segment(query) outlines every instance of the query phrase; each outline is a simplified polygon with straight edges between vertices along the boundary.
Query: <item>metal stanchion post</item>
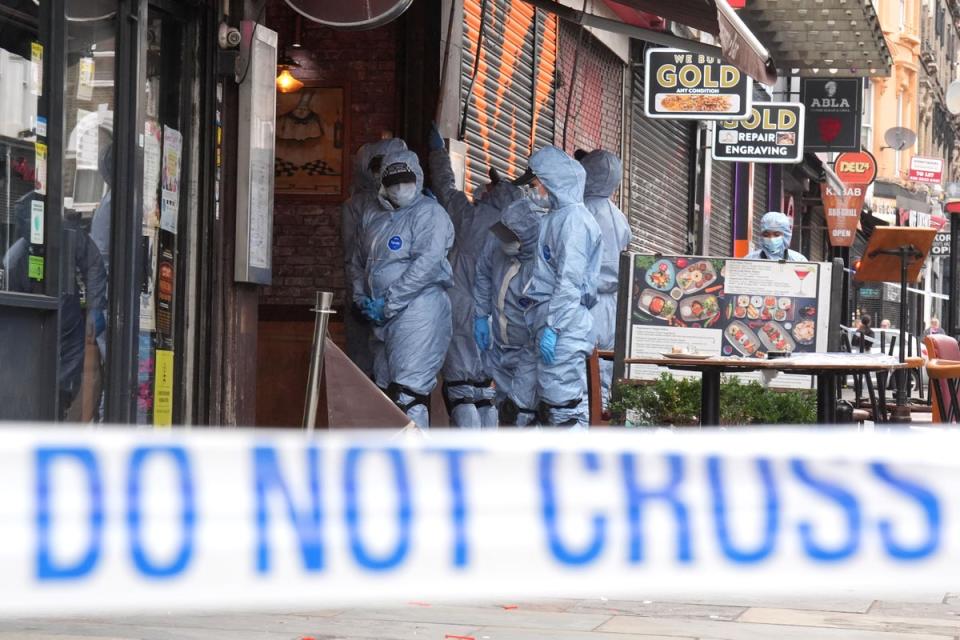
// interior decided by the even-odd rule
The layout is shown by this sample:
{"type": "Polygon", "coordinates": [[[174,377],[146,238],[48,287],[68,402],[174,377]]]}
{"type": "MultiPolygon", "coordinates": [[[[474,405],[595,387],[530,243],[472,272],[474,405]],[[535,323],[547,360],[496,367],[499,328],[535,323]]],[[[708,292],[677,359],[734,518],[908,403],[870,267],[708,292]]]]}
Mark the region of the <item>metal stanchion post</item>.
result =
{"type": "Polygon", "coordinates": [[[325,346],[325,342],[330,314],[337,313],[331,309],[333,298],[333,292],[319,291],[316,294],[316,304],[312,311],[316,313],[315,326],[311,353],[311,357],[303,421],[303,425],[307,432],[312,434],[316,424],[316,416],[319,403],[320,381],[323,369],[325,346]]]}

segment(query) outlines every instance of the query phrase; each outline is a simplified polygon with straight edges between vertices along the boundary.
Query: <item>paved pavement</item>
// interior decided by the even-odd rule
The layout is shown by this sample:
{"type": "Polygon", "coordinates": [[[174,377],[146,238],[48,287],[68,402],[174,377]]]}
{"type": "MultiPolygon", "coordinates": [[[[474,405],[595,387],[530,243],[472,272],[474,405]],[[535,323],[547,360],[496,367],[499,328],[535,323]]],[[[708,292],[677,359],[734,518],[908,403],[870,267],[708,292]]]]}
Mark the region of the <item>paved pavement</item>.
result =
{"type": "Polygon", "coordinates": [[[876,600],[860,595],[832,599],[712,598],[708,601],[693,598],[679,601],[549,600],[526,603],[480,603],[445,606],[417,601],[393,608],[336,610],[311,613],[164,615],[115,618],[27,619],[0,621],[0,640],[452,640],[807,640],[815,637],[831,640],[960,640],[960,594],[933,594],[903,602],[876,600]]]}

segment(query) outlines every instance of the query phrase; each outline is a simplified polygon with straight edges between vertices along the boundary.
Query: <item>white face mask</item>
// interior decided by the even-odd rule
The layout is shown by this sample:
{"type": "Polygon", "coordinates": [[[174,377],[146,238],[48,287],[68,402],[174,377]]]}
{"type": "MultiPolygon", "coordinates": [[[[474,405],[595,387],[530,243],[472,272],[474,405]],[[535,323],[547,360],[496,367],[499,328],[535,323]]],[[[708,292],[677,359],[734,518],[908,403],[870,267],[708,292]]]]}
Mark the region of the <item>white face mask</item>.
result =
{"type": "Polygon", "coordinates": [[[513,241],[509,242],[501,242],[501,247],[504,253],[509,256],[515,256],[519,255],[521,248],[521,243],[518,241],[513,241]]]}
{"type": "Polygon", "coordinates": [[[541,193],[539,189],[531,186],[526,186],[524,189],[524,196],[540,209],[548,210],[551,208],[551,204],[549,196],[541,193]]]}
{"type": "Polygon", "coordinates": [[[400,208],[408,206],[415,198],[417,194],[417,188],[416,183],[405,182],[389,186],[384,188],[386,197],[395,207],[400,208]]]}

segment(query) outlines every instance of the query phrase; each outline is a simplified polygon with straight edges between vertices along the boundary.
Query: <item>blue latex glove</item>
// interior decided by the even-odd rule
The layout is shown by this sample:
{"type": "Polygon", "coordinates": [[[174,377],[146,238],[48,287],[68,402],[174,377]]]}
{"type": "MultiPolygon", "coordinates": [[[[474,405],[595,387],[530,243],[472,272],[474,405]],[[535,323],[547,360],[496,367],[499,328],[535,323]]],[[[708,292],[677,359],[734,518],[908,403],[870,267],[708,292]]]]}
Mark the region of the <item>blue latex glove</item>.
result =
{"type": "Polygon", "coordinates": [[[105,317],[103,311],[98,309],[94,313],[94,319],[95,335],[99,336],[100,334],[104,332],[106,328],[106,324],[105,317]]]}
{"type": "Polygon", "coordinates": [[[378,325],[384,324],[386,320],[384,316],[384,310],[385,300],[382,298],[373,299],[367,298],[364,303],[364,314],[374,323],[378,325]]]}
{"type": "Polygon", "coordinates": [[[430,150],[441,150],[445,148],[444,140],[437,127],[435,122],[431,124],[431,130],[428,139],[428,145],[430,150]]]}
{"type": "Polygon", "coordinates": [[[545,364],[552,365],[555,359],[556,346],[558,337],[557,333],[552,328],[548,327],[544,329],[540,338],[539,345],[539,349],[541,357],[545,364]]]}
{"type": "Polygon", "coordinates": [[[474,337],[478,348],[482,351],[489,349],[491,345],[491,337],[488,319],[485,315],[484,317],[475,317],[474,324],[474,337]]]}

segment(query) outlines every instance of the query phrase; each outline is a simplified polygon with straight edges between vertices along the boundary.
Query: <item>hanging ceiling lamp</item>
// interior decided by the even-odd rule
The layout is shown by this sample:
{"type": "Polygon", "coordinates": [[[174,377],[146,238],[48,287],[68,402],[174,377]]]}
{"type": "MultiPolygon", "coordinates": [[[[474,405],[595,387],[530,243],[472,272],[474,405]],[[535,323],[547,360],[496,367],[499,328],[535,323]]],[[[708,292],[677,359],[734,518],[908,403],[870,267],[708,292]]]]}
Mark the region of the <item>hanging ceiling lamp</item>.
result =
{"type": "Polygon", "coordinates": [[[291,69],[300,67],[299,63],[285,55],[278,60],[277,68],[279,72],[276,81],[277,90],[281,93],[293,93],[299,91],[305,85],[292,74],[291,69]]]}

